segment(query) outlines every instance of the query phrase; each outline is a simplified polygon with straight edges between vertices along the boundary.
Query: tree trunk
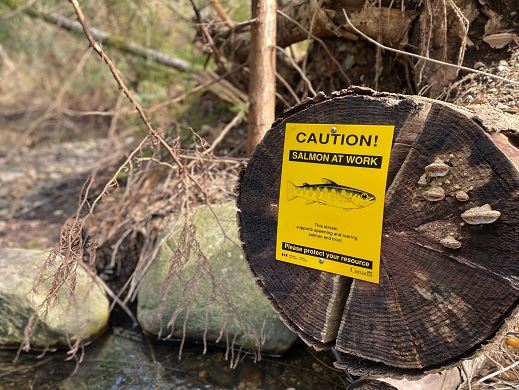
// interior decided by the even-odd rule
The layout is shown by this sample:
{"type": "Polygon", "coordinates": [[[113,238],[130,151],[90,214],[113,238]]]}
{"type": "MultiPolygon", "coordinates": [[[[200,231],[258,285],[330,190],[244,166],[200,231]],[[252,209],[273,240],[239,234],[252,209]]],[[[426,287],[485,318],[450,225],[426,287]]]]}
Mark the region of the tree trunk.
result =
{"type": "Polygon", "coordinates": [[[277,4],[276,0],[252,0],[252,14],[256,21],[252,27],[249,64],[250,70],[249,97],[248,137],[246,149],[248,155],[252,154],[256,146],[260,141],[275,119],[275,101],[276,49],[276,14],[277,4]]]}
{"type": "Polygon", "coordinates": [[[511,145],[503,134],[488,134],[489,123],[499,130],[518,131],[517,123],[503,127],[496,116],[482,109],[480,118],[447,104],[423,98],[375,92],[367,89],[353,88],[328,97],[321,95],[287,112],[271,129],[257,148],[241,178],[238,201],[241,235],[247,260],[259,284],[284,321],[310,345],[318,349],[334,346],[342,355],[338,366],[358,374],[392,372],[415,373],[444,366],[470,355],[498,330],[519,299],[519,207],[519,150],[511,145]],[[308,123],[395,124],[395,132],[388,177],[383,229],[380,285],[368,283],[275,260],[278,201],[285,126],[287,122],[308,123]],[[450,165],[448,176],[434,180],[436,186],[442,186],[447,196],[441,202],[429,202],[424,194],[432,184],[422,187],[417,183],[425,170],[438,156],[450,165]],[[465,223],[460,215],[469,209],[487,204],[502,214],[494,223],[480,225],[465,223]],[[439,242],[448,235],[455,235],[463,245],[458,249],[449,249],[439,242]],[[469,201],[462,202],[453,195],[462,190],[469,193],[469,201]]]}

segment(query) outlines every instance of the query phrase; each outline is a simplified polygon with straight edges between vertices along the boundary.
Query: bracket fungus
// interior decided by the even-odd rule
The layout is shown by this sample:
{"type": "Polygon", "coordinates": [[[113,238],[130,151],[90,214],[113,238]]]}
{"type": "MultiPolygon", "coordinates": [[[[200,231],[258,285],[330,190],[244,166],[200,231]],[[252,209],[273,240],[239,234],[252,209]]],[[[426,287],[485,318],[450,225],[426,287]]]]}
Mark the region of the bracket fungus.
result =
{"type": "Polygon", "coordinates": [[[455,196],[458,201],[464,202],[469,200],[469,198],[468,194],[464,191],[457,191],[455,195],[455,196]]]}
{"type": "Polygon", "coordinates": [[[445,197],[445,190],[441,187],[432,187],[423,193],[423,197],[428,201],[433,202],[442,201],[445,197]]]}
{"type": "Polygon", "coordinates": [[[501,216],[501,212],[496,210],[492,210],[490,204],[486,204],[479,207],[475,207],[468,210],[464,212],[461,216],[465,222],[472,225],[483,224],[489,224],[494,222],[501,216]]]}
{"type": "Polygon", "coordinates": [[[425,167],[425,171],[429,177],[442,177],[446,175],[449,171],[450,169],[449,165],[445,164],[441,158],[436,158],[433,163],[430,164],[425,167]]]}
{"type": "Polygon", "coordinates": [[[444,246],[451,249],[457,249],[461,247],[461,242],[457,240],[454,236],[450,235],[449,235],[441,240],[440,239],[440,243],[444,246]]]}
{"type": "Polygon", "coordinates": [[[418,185],[421,186],[426,186],[428,184],[427,179],[427,174],[425,173],[419,178],[418,183],[418,185]]]}

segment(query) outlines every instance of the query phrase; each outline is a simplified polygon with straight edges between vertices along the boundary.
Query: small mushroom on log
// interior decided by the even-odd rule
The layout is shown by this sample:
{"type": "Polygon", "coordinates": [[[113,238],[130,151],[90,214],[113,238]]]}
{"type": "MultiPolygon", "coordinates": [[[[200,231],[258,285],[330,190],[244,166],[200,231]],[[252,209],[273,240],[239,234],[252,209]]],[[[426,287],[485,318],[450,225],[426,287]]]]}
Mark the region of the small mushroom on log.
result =
{"type": "Polygon", "coordinates": [[[422,186],[426,186],[428,184],[427,179],[427,174],[425,173],[421,176],[420,177],[418,181],[418,185],[422,186]]]}
{"type": "Polygon", "coordinates": [[[464,191],[460,191],[462,190],[456,192],[455,196],[458,201],[464,202],[469,200],[469,198],[468,194],[464,191]]]}
{"type": "Polygon", "coordinates": [[[489,204],[484,205],[479,207],[475,207],[468,210],[464,212],[461,216],[465,222],[472,225],[485,224],[489,224],[495,222],[501,215],[501,211],[493,210],[489,204]]]}
{"type": "Polygon", "coordinates": [[[425,171],[429,177],[443,177],[449,172],[450,168],[447,164],[445,164],[441,158],[436,158],[433,163],[430,164],[425,167],[425,171]]]}
{"type": "MultiPolygon", "coordinates": [[[[334,347],[339,353],[338,367],[359,375],[371,372],[392,372],[415,373],[448,365],[470,356],[493,336],[519,301],[519,210],[519,152],[502,133],[489,134],[472,113],[451,105],[423,98],[376,92],[360,88],[351,88],[331,96],[309,101],[286,112],[267,133],[242,172],[238,192],[239,223],[245,255],[258,284],[286,324],[316,349],[334,347]],[[275,260],[278,206],[285,125],[292,123],[355,124],[395,124],[395,130],[389,168],[385,201],[379,285],[275,260]],[[424,188],[416,185],[426,166],[442,165],[453,186],[473,187],[470,201],[474,204],[490,204],[501,212],[501,217],[494,224],[480,228],[464,227],[462,246],[454,252],[440,244],[440,234],[419,230],[420,226],[460,226],[460,204],[452,198],[434,202],[424,202],[424,188]],[[457,156],[451,167],[436,160],[431,164],[431,156],[448,156],[457,156]]],[[[497,211],[484,207],[485,215],[497,218],[497,211]]],[[[464,221],[472,221],[466,211],[464,221]]],[[[346,213],[340,218],[353,218],[346,213]]]]}
{"type": "Polygon", "coordinates": [[[439,241],[445,247],[452,249],[457,249],[461,247],[461,242],[457,240],[454,236],[450,235],[439,241]]]}
{"type": "Polygon", "coordinates": [[[437,202],[443,200],[445,197],[445,191],[442,187],[436,186],[437,187],[432,187],[424,192],[423,195],[426,200],[432,202],[437,202]]]}

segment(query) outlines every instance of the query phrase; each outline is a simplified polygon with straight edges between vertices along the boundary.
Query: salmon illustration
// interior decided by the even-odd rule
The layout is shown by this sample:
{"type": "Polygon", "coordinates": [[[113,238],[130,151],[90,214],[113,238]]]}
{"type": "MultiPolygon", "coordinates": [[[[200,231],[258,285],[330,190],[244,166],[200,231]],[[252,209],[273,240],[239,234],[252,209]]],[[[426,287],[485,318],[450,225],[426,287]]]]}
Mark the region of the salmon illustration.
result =
{"type": "Polygon", "coordinates": [[[375,196],[368,192],[358,189],[341,185],[329,179],[323,178],[321,184],[313,184],[303,183],[300,187],[289,181],[287,182],[287,198],[290,201],[299,197],[306,200],[305,204],[309,205],[316,203],[323,205],[340,208],[348,210],[364,208],[372,204],[376,200],[375,196]]]}

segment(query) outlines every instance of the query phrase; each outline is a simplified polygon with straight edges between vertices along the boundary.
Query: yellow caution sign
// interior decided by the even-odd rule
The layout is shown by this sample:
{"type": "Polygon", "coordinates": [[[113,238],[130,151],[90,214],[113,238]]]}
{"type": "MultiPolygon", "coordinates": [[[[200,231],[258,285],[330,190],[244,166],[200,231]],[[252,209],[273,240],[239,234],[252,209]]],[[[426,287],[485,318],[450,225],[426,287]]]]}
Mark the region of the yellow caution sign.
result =
{"type": "Polygon", "coordinates": [[[318,124],[287,123],[286,127],[279,202],[276,253],[276,259],[282,261],[363,280],[378,283],[379,277],[381,243],[385,190],[394,129],[394,125],[318,124]]]}

